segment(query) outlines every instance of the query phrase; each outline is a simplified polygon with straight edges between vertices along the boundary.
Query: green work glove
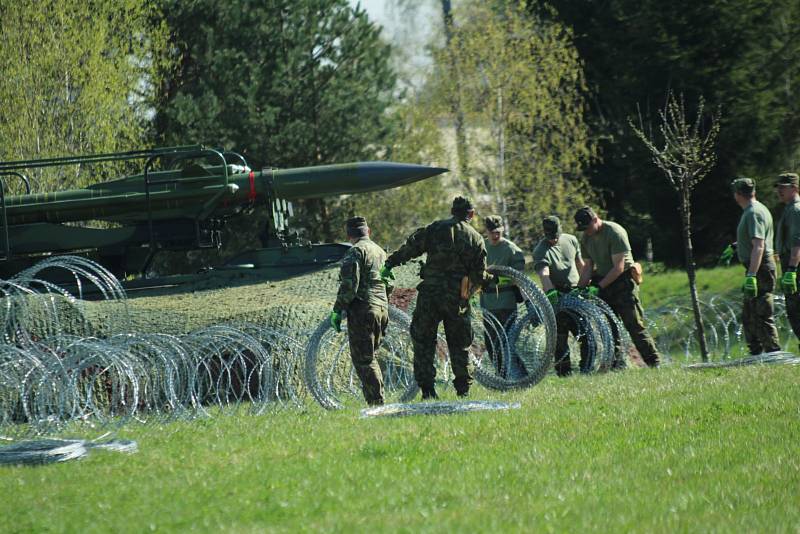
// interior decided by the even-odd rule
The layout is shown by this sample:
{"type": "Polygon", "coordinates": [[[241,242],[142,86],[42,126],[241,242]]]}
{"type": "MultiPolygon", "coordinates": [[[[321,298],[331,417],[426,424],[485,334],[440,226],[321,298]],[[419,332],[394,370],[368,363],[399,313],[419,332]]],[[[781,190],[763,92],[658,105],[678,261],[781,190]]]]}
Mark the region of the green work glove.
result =
{"type": "Polygon", "coordinates": [[[586,296],[593,297],[597,297],[599,293],[600,289],[598,286],[594,285],[589,285],[584,288],[584,292],[586,296]]]}
{"type": "Polygon", "coordinates": [[[755,273],[751,273],[747,272],[744,283],[742,287],[743,292],[745,297],[752,298],[756,296],[758,291],[756,278],[755,273]]]}
{"type": "Polygon", "coordinates": [[[384,265],[381,269],[379,274],[383,283],[388,286],[393,285],[390,283],[396,279],[393,273],[391,268],[384,265]]]}
{"type": "Polygon", "coordinates": [[[511,277],[501,275],[496,277],[496,286],[499,287],[503,287],[513,285],[513,281],[511,277]]]}
{"type": "Polygon", "coordinates": [[[785,295],[794,295],[797,291],[797,277],[796,268],[789,267],[783,274],[781,280],[781,284],[783,291],[785,295]]]}
{"type": "Polygon", "coordinates": [[[329,320],[332,327],[336,332],[341,332],[341,327],[342,317],[340,312],[335,310],[330,313],[329,320]]]}
{"type": "Polygon", "coordinates": [[[584,288],[578,287],[574,287],[569,293],[570,296],[581,297],[584,290],[584,288]]]}
{"type": "Polygon", "coordinates": [[[548,299],[552,307],[555,308],[558,304],[560,296],[559,297],[559,293],[556,289],[552,289],[546,292],[546,296],[548,299]]]}
{"type": "Polygon", "coordinates": [[[729,264],[734,256],[736,249],[734,244],[728,244],[722,253],[718,261],[719,264],[731,265],[729,264]]]}

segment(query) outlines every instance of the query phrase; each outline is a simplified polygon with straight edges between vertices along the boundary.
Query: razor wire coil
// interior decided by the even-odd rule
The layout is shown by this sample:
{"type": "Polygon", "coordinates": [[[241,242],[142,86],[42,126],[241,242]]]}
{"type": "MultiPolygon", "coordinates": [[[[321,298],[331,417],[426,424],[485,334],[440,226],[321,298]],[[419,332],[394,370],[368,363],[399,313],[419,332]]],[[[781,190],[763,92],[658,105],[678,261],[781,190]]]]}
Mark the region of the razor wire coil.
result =
{"type": "Polygon", "coordinates": [[[473,321],[474,329],[481,331],[486,324],[490,331],[484,334],[500,339],[500,349],[504,363],[500,370],[492,360],[486,347],[487,343],[477,335],[470,351],[476,361],[475,379],[485,387],[501,391],[505,390],[530,387],[542,380],[552,365],[556,341],[556,325],[555,314],[547,298],[538,286],[523,273],[511,267],[492,265],[486,269],[493,275],[509,277],[520,292],[523,302],[518,305],[516,314],[512,316],[512,325],[500,325],[496,318],[487,310],[478,310],[473,321]],[[484,315],[488,318],[482,321],[484,315]]]}

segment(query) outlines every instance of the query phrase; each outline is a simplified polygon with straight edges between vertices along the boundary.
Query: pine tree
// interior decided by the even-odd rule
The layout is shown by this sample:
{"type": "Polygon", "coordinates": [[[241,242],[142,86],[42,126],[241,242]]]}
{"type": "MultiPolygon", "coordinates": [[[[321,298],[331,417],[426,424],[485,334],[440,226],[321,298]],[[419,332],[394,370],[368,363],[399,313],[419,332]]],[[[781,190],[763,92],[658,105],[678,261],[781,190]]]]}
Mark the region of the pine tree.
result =
{"type": "MultiPolygon", "coordinates": [[[[385,144],[390,128],[385,112],[392,101],[395,77],[389,63],[390,47],[381,40],[380,30],[359,7],[351,8],[346,0],[236,0],[231,2],[164,0],[179,65],[174,75],[165,82],[157,119],[158,130],[169,145],[196,142],[239,150],[252,166],[295,167],[375,158],[385,144]]],[[[340,228],[331,227],[330,199],[304,202],[304,217],[294,222],[306,228],[308,237],[317,240],[340,239],[340,228]]]]}

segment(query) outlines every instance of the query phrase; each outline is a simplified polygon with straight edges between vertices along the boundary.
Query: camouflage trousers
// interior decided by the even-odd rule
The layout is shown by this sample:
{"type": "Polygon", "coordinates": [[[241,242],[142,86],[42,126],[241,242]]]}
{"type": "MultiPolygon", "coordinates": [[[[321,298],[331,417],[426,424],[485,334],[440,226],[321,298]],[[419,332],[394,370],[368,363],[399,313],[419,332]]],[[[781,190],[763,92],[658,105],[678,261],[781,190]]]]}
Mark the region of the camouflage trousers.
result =
{"type": "Polygon", "coordinates": [[[505,333],[505,328],[510,325],[512,316],[516,315],[516,309],[498,309],[496,310],[485,310],[493,315],[496,320],[489,320],[485,315],[483,320],[484,330],[484,340],[488,354],[497,371],[498,375],[505,376],[505,364],[503,350],[504,340],[500,339],[505,333]]]}
{"type": "Polygon", "coordinates": [[[580,325],[577,319],[562,311],[556,315],[556,325],[557,329],[554,367],[558,376],[567,376],[571,374],[572,370],[568,341],[568,337],[570,333],[577,339],[580,347],[580,367],[581,372],[588,372],[588,347],[586,337],[581,335],[582,326],[587,329],[589,325],[580,325]]]}
{"type": "Polygon", "coordinates": [[[774,319],[774,304],[773,293],[776,281],[776,267],[772,261],[762,261],[760,268],[756,274],[758,291],[756,297],[743,297],[742,322],[745,339],[751,354],[755,355],[764,352],[771,352],[780,350],[777,330],[774,319]]]}
{"type": "Polygon", "coordinates": [[[362,386],[362,390],[366,401],[369,405],[383,404],[384,396],[383,379],[380,367],[375,356],[388,326],[388,308],[370,306],[366,303],[357,300],[347,308],[347,326],[351,359],[362,386]]]}
{"type": "MultiPolygon", "coordinates": [[[[647,330],[644,323],[644,314],[639,297],[639,287],[631,278],[630,271],[626,271],[621,275],[610,285],[600,291],[599,297],[606,302],[620,319],[630,335],[633,342],[645,363],[650,367],[658,367],[661,357],[650,334],[647,330]]],[[[621,340],[618,332],[614,331],[614,324],[612,328],[615,340],[615,348],[616,354],[620,355],[621,349],[621,340]]]]}
{"type": "Polygon", "coordinates": [[[473,342],[474,336],[471,321],[471,307],[461,308],[457,289],[449,291],[437,291],[433,288],[420,287],[410,329],[414,350],[414,375],[417,383],[423,391],[433,391],[436,373],[435,362],[438,326],[443,322],[454,378],[454,385],[457,393],[466,394],[472,382],[472,366],[470,362],[468,349],[473,342]]]}

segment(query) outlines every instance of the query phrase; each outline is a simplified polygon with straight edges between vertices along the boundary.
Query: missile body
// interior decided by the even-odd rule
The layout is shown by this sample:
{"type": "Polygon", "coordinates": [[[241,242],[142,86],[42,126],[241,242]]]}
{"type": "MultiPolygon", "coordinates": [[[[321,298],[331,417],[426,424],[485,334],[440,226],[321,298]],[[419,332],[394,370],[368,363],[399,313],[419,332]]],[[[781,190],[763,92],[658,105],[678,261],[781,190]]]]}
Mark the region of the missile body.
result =
{"type": "Polygon", "coordinates": [[[7,226],[36,223],[58,223],[91,220],[103,220],[125,224],[174,219],[203,219],[223,216],[233,213],[240,206],[248,204],[262,204],[275,199],[289,200],[318,198],[383,190],[408,184],[443,173],[447,169],[410,164],[387,162],[360,162],[287,169],[267,169],[255,172],[237,165],[207,167],[192,165],[180,170],[148,173],[147,185],[143,174],[91,185],[85,188],[46,193],[9,196],[5,198],[7,226]]]}

